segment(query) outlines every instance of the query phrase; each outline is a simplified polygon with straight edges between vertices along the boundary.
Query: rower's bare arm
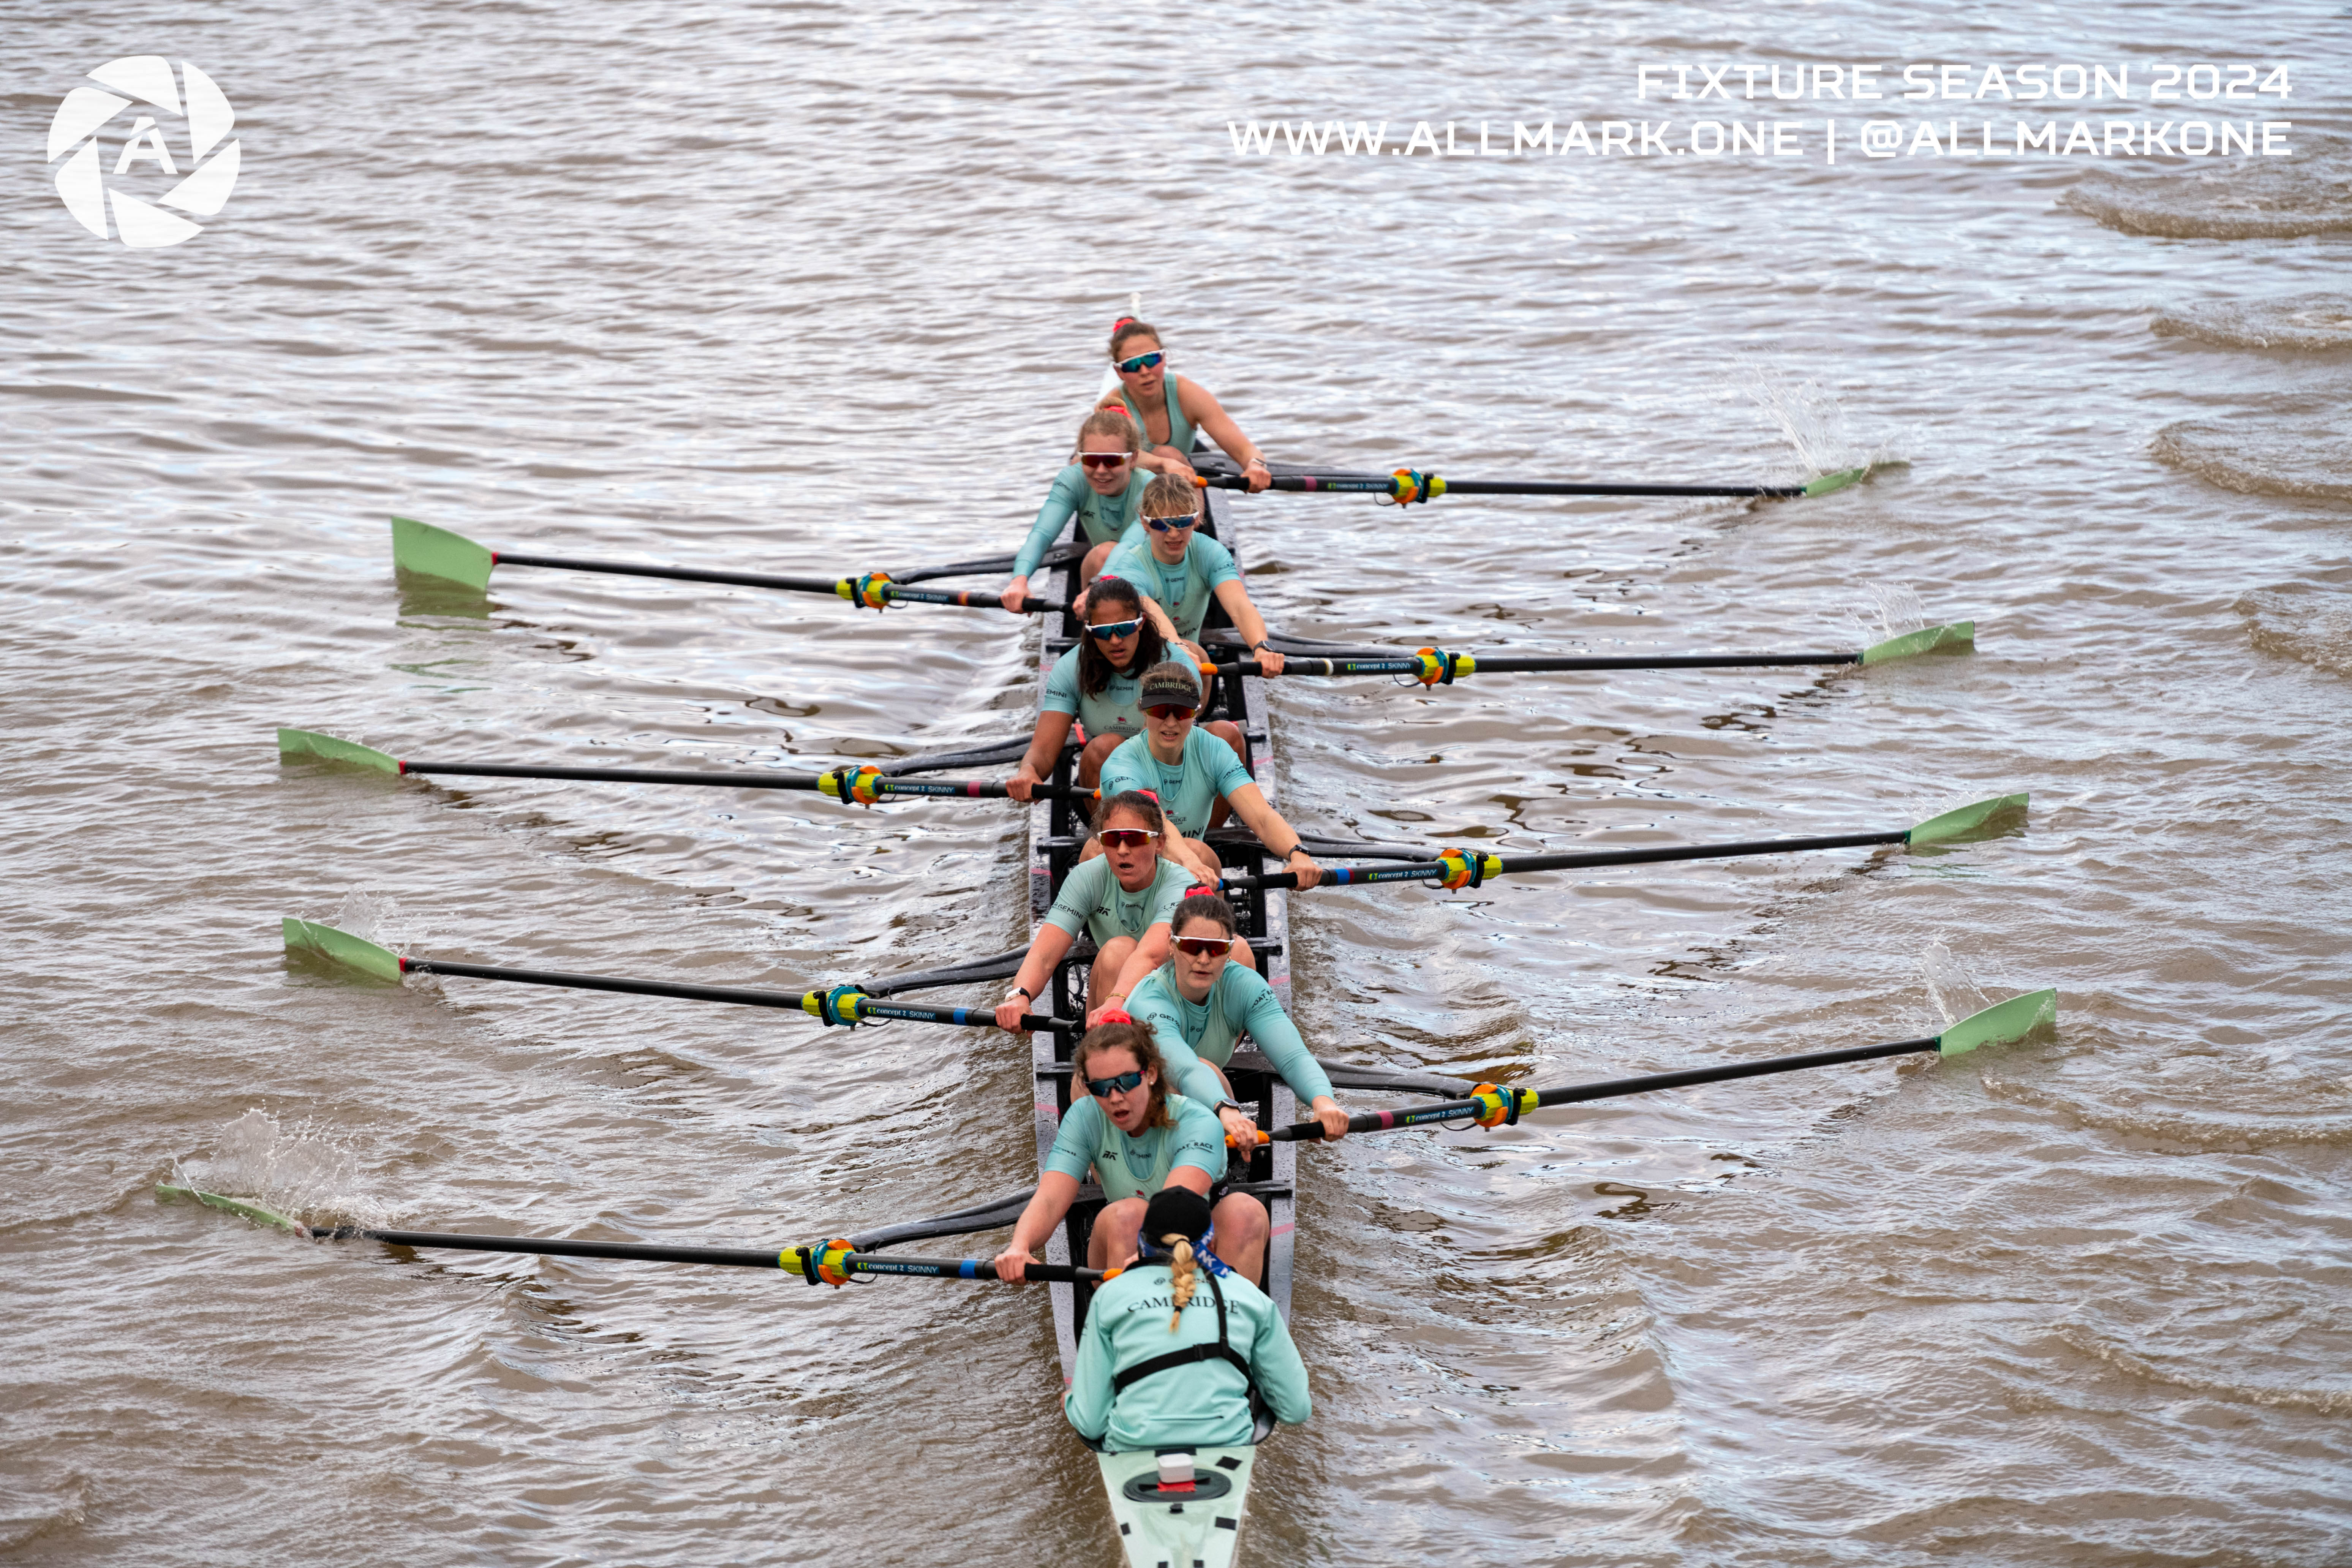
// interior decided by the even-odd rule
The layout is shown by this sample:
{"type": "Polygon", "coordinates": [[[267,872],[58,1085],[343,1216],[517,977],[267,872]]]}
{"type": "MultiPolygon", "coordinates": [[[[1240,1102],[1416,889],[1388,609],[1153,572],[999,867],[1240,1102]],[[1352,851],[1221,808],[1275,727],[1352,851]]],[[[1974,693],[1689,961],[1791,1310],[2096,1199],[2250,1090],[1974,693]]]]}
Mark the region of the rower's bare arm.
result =
{"type": "MultiPolygon", "coordinates": [[[[1272,852],[1298,843],[1300,836],[1267,802],[1255,784],[1239,785],[1227,797],[1235,814],[1256,834],[1260,843],[1272,852]]],[[[1300,889],[1311,888],[1319,882],[1322,871],[1313,858],[1302,849],[1285,859],[1285,868],[1297,873],[1300,889]]]]}
{"type": "Polygon", "coordinates": [[[1031,800],[1034,786],[1043,782],[1058,759],[1075,721],[1072,715],[1051,711],[1041,711],[1030,748],[1005,784],[1010,797],[1025,802],[1031,800]]]}
{"type": "Polygon", "coordinates": [[[1227,454],[1244,466],[1244,477],[1252,491],[1263,490],[1272,477],[1259,448],[1244,434],[1211,392],[1187,378],[1180,384],[1179,404],[1188,419],[1227,454]]]}
{"type": "Polygon", "coordinates": [[[1073,935],[1052,923],[1042,924],[1005,997],[995,1011],[995,1023],[1003,1029],[1018,1032],[1024,1013],[1044,1011],[1037,1004],[1055,969],[1074,943],[1073,935]]]}
{"type": "Polygon", "coordinates": [[[1044,1247],[1055,1226],[1060,1223],[1078,1194],[1079,1183],[1063,1172],[1050,1171],[1042,1173],[1037,1190],[1017,1223],[1011,1241],[994,1261],[1000,1280],[1016,1283],[1023,1281],[1024,1265],[1038,1260],[1034,1252],[1044,1247]]]}
{"type": "Polygon", "coordinates": [[[1152,972],[1167,962],[1171,934],[1169,922],[1162,921],[1148,929],[1123,966],[1108,1001],[1118,1005],[1152,972]]]}
{"type": "Polygon", "coordinates": [[[1284,665],[1283,656],[1270,647],[1256,649],[1255,645],[1268,638],[1268,628],[1243,584],[1238,580],[1218,584],[1214,595],[1240,634],[1245,647],[1252,649],[1263,673],[1271,676],[1279,674],[1284,665]]]}
{"type": "Polygon", "coordinates": [[[1024,614],[1024,605],[1029,593],[1029,581],[1027,575],[1015,575],[1008,581],[1000,596],[1000,602],[1004,609],[1014,614],[1024,614]]]}

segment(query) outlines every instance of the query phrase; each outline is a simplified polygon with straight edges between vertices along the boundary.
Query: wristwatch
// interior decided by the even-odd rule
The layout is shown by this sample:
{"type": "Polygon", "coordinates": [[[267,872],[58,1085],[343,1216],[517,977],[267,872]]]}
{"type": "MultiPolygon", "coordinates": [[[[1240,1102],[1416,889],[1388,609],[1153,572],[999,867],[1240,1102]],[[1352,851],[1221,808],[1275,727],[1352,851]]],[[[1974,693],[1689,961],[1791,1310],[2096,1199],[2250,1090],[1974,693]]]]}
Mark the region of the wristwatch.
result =
{"type": "Polygon", "coordinates": [[[1010,1000],[1016,995],[1026,1001],[1035,1001],[1035,995],[1026,988],[1016,985],[1008,992],[1005,1000],[1010,1000]]]}

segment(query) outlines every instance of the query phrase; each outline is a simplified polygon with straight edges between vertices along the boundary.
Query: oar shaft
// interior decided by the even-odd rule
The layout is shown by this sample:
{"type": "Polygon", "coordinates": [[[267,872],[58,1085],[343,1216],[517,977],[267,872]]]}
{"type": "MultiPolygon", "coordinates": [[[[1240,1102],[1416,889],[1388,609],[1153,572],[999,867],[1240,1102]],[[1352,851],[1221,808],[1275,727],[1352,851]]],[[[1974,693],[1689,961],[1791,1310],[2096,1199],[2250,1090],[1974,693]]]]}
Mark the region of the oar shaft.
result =
{"type": "Polygon", "coordinates": [[[790,592],[836,595],[840,579],[799,577],[566,558],[500,551],[492,552],[495,563],[621,575],[737,585],[790,592]]]}
{"type": "MultiPolygon", "coordinates": [[[[1442,494],[1569,496],[1798,498],[1808,493],[1804,486],[1650,484],[1646,483],[1458,480],[1445,478],[1442,494]]],[[[1284,493],[1396,494],[1399,481],[1385,476],[1306,474],[1276,476],[1268,488],[1284,493]]],[[[1204,487],[1233,490],[1247,490],[1246,479],[1230,476],[1202,477],[1204,487]]]]}
{"type": "MultiPolygon", "coordinates": [[[[597,561],[497,551],[491,552],[493,564],[521,566],[751,587],[779,591],[847,596],[844,579],[803,577],[597,561]]],[[[919,589],[890,584],[878,584],[884,596],[894,601],[984,608],[1003,608],[1000,595],[981,590],[956,591],[919,589]]],[[[1027,613],[1058,612],[1067,607],[1060,603],[1029,595],[1023,603],[1027,613]]]]}
{"type": "Polygon", "coordinates": [[[1475,673],[1524,673],[1590,670],[1626,670],[1801,667],[1860,664],[1859,651],[1743,655],[1714,654],[1646,656],[1476,656],[1475,673]]]}
{"type": "MultiPolygon", "coordinates": [[[[1857,834],[1734,843],[1505,858],[1483,872],[1482,879],[1502,875],[1860,847],[1906,842],[1909,829],[1857,834]]],[[[1348,866],[1323,868],[1320,885],[1355,885],[1410,881],[1443,881],[1450,868],[1439,863],[1401,865],[1348,866]]],[[[1296,889],[1297,873],[1284,872],[1263,876],[1229,877],[1220,879],[1222,889],[1273,888],[1296,889]]]]}
{"type": "MultiPolygon", "coordinates": [[[[368,1228],[313,1229],[312,1236],[324,1239],[365,1239],[407,1247],[761,1268],[800,1273],[799,1248],[761,1250],[418,1232],[368,1228]]],[[[992,1262],[979,1259],[910,1258],[851,1253],[837,1256],[838,1265],[855,1273],[996,1282],[998,1279],[992,1262]]],[[[1034,1262],[1024,1268],[1027,1281],[1097,1283],[1108,1277],[1104,1271],[1034,1262]]]]}
{"type": "MultiPolygon", "coordinates": [[[[403,761],[397,766],[404,775],[474,776],[819,792],[834,796],[838,791],[825,786],[825,775],[803,775],[759,771],[677,770],[580,767],[461,762],[403,761]]],[[[883,774],[870,782],[878,795],[928,798],[1010,798],[1006,786],[1001,781],[916,779],[883,774]]],[[[1034,798],[1093,798],[1097,792],[1042,784],[1033,786],[1034,798]]]]}
{"type": "MultiPolygon", "coordinates": [[[[1538,1108],[1583,1102],[1937,1050],[1938,1039],[1927,1037],[1557,1088],[1537,1092],[1538,1108]]],[[[1484,1107],[1475,1100],[1462,1100],[1402,1110],[1358,1113],[1348,1120],[1350,1132],[1376,1131],[1460,1120],[1476,1115],[1484,1107]]],[[[1319,1122],[1304,1121],[1274,1130],[1264,1136],[1275,1141],[1319,1141],[1323,1135],[1319,1122]]]]}
{"type": "Polygon", "coordinates": [[[399,961],[403,973],[436,974],[623,994],[639,994],[801,1010],[803,995],[744,988],[705,986],[423,959],[404,957],[399,961]]]}
{"type": "Polygon", "coordinates": [[[1803,486],[1644,484],[1641,483],[1577,483],[1538,481],[1487,481],[1444,479],[1444,484],[1446,494],[1485,494],[1488,495],[1769,498],[1800,498],[1806,493],[1803,486]]]}
{"type": "Polygon", "coordinates": [[[402,774],[530,778],[555,780],[812,791],[821,787],[815,776],[770,773],[576,767],[459,762],[403,761],[399,763],[402,774]]]}
{"type": "MultiPolygon", "coordinates": [[[[1742,655],[1587,656],[1475,656],[1473,674],[1834,666],[1862,663],[1860,652],[1833,652],[1742,655]]],[[[1278,679],[1303,677],[1330,678],[1379,675],[1417,674],[1423,667],[1415,658],[1338,659],[1287,656],[1278,679]]],[[[1258,676],[1262,673],[1255,660],[1213,665],[1216,675],[1258,676]]]]}
{"type": "MultiPolygon", "coordinates": [[[[787,994],[751,988],[707,986],[404,957],[398,960],[404,973],[426,973],[559,987],[799,1010],[806,1010],[806,994],[787,994]]],[[[978,1027],[995,1026],[993,1009],[980,1007],[952,1007],[860,998],[860,1016],[978,1027]]],[[[1076,1021],[1024,1013],[1021,1025],[1022,1032],[1069,1032],[1081,1027],[1076,1021]]]]}

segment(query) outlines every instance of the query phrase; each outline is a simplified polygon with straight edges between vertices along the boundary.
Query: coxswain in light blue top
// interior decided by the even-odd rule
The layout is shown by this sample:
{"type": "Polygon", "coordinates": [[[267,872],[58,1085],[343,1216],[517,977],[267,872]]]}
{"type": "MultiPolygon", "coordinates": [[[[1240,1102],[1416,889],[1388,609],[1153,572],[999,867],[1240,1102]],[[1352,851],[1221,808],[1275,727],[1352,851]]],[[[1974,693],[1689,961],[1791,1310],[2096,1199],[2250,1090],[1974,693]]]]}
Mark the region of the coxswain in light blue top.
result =
{"type": "Polygon", "coordinates": [[[1080,542],[1088,546],[1080,579],[1083,584],[1099,574],[1104,560],[1137,517],[1151,475],[1138,464],[1139,432],[1123,412],[1096,410],[1081,423],[1075,459],[1057,475],[1031,530],[1014,558],[1013,574],[1000,596],[1005,608],[1017,614],[1029,592],[1029,578],[1075,516],[1079,521],[1080,542]]]}
{"type": "Polygon", "coordinates": [[[1166,369],[1167,355],[1156,328],[1131,318],[1121,318],[1113,327],[1109,354],[1119,386],[1098,402],[1097,407],[1118,407],[1141,427],[1145,466],[1189,481],[1195,476],[1190,459],[1195,445],[1194,432],[1205,435],[1239,464],[1250,490],[1263,490],[1273,477],[1263,455],[1207,389],[1192,381],[1180,381],[1166,369]]]}
{"type": "MultiPolygon", "coordinates": [[[[1212,889],[1189,894],[1171,918],[1171,961],[1141,980],[1127,999],[1126,1009],[1135,1019],[1152,1024],[1171,1076],[1182,1094],[1218,1104],[1231,1098],[1223,1072],[1241,1038],[1251,1038],[1333,1141],[1345,1135],[1348,1115],[1333,1097],[1333,1087],[1268,983],[1254,971],[1229,961],[1238,924],[1232,904],[1212,889]]],[[[1240,1148],[1248,1149],[1255,1137],[1245,1119],[1228,1115],[1225,1120],[1240,1148]]]]}
{"type": "Polygon", "coordinates": [[[1169,819],[1160,853],[1191,866],[1202,880],[1213,882],[1223,874],[1220,860],[1200,836],[1232,814],[1255,833],[1262,846],[1285,861],[1284,869],[1297,873],[1299,889],[1316,886],[1321,869],[1300,845],[1299,837],[1266,800],[1240,761],[1238,730],[1227,723],[1202,729],[1194,724],[1202,691],[1194,668],[1171,660],[1147,670],[1139,691],[1147,724],[1143,734],[1120,744],[1102,764],[1102,788],[1108,793],[1141,789],[1156,794],[1169,819]]]}
{"type": "Polygon", "coordinates": [[[1285,660],[1270,645],[1266,626],[1250,596],[1229,552],[1215,540],[1199,532],[1204,504],[1197,492],[1165,476],[1154,479],[1144,493],[1141,517],[1107,558],[1101,570],[1132,583],[1145,596],[1146,609],[1166,637],[1184,643],[1198,661],[1208,662],[1199,640],[1212,601],[1222,607],[1265,676],[1279,675],[1285,660]]]}
{"type": "Polygon", "coordinates": [[[1031,745],[1005,785],[1010,797],[1027,802],[1058,763],[1075,725],[1083,727],[1083,743],[1073,770],[1079,787],[1096,787],[1103,762],[1118,744],[1143,730],[1139,684],[1143,672],[1170,656],[1158,626],[1143,614],[1139,594],[1121,579],[1098,577],[1086,598],[1080,642],[1059,658],[1050,673],[1031,745]]]}
{"type": "Polygon", "coordinates": [[[1018,1032],[1023,1014],[1047,1010],[1038,1005],[1082,927],[1097,947],[1087,986],[1086,1012],[1089,1023],[1105,1008],[1120,1005],[1135,985],[1164,962],[1170,949],[1169,916],[1198,880],[1192,869],[1158,853],[1163,832],[1162,812],[1150,796],[1136,794],[1114,794],[1102,800],[1096,819],[1100,855],[1084,860],[1067,875],[995,1016],[1000,1027],[1018,1032]]]}
{"type": "MultiPolygon", "coordinates": [[[[1209,1110],[1171,1091],[1151,1027],[1128,1020],[1099,1025],[1082,1037],[1073,1056],[1070,1102],[1034,1195],[994,1265],[1001,1279],[1016,1284],[1074,1204],[1089,1166],[1108,1199],[1082,1245],[1087,1268],[1121,1268],[1135,1257],[1137,1237],[1150,1197],[1166,1186],[1181,1186],[1205,1197],[1225,1172],[1225,1130],[1209,1110]]],[[[1257,1278],[1270,1226],[1265,1206],[1244,1194],[1230,1194],[1213,1207],[1220,1256],[1245,1278],[1257,1278]]]]}
{"type": "Polygon", "coordinates": [[[1171,1187],[1153,1197],[1147,1208],[1140,1242],[1142,1261],[1094,1291],[1065,1406],[1072,1426],[1085,1439],[1109,1452],[1243,1447],[1255,1436],[1254,1392],[1282,1424],[1307,1422],[1312,1410],[1306,1368],[1276,1305],[1257,1286],[1223,1267],[1205,1243],[1213,1218],[1207,1203],[1186,1189],[1171,1187]]]}

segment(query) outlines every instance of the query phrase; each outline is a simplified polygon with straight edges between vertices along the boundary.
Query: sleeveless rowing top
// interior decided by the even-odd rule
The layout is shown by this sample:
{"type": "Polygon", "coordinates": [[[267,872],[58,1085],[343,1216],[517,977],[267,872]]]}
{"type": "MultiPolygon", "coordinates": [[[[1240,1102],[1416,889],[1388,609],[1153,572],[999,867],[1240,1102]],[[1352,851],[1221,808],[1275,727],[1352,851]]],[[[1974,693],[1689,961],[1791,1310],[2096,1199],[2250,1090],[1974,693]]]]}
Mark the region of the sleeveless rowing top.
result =
{"type": "Polygon", "coordinates": [[[1196,436],[1193,426],[1181,409],[1180,378],[1171,372],[1163,376],[1163,389],[1170,427],[1169,439],[1164,442],[1152,441],[1143,415],[1123,385],[1118,395],[1149,445],[1171,447],[1181,454],[1189,454],[1193,450],[1196,436]]]}

